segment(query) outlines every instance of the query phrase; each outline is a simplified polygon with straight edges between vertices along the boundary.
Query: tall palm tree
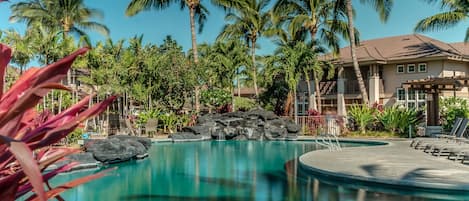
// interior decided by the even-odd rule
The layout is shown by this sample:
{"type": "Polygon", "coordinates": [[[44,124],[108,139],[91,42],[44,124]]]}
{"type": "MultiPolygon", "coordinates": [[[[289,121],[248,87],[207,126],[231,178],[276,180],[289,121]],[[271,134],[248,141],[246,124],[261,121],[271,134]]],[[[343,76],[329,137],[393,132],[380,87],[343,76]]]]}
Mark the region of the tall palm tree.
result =
{"type": "MultiPolygon", "coordinates": [[[[414,29],[414,31],[418,32],[433,31],[451,28],[457,24],[466,20],[469,18],[469,2],[464,0],[443,0],[439,2],[441,2],[441,6],[449,9],[448,11],[442,12],[426,18],[418,22],[414,29]]],[[[469,28],[467,28],[465,37],[464,41],[467,42],[469,41],[469,28]]],[[[436,0],[426,0],[431,3],[436,2],[436,0]]]]}
{"type": "MultiPolygon", "coordinates": [[[[14,22],[18,21],[26,23],[29,28],[38,24],[42,25],[47,28],[49,32],[61,31],[63,35],[63,39],[66,39],[70,33],[75,34],[89,46],[92,46],[89,37],[86,33],[85,30],[97,31],[105,36],[109,36],[109,30],[105,25],[92,20],[95,18],[102,18],[103,14],[99,10],[86,7],[83,0],[29,0],[16,3],[11,6],[12,14],[9,19],[14,22]]],[[[72,80],[71,73],[73,69],[70,69],[67,74],[67,83],[71,84],[72,80]]]]}
{"type": "MultiPolygon", "coordinates": [[[[339,50],[339,36],[348,40],[348,29],[347,22],[337,16],[346,16],[346,11],[335,8],[335,2],[328,0],[279,0],[274,7],[274,12],[277,15],[285,15],[289,17],[284,17],[284,22],[280,22],[278,26],[282,26],[285,21],[288,26],[288,33],[293,36],[296,35],[300,35],[309,34],[311,42],[309,43],[314,51],[323,48],[317,48],[316,45],[317,41],[321,41],[322,44],[328,46],[336,55],[339,50]]],[[[318,110],[321,111],[321,94],[319,90],[319,81],[321,77],[314,76],[315,87],[318,110]]],[[[308,81],[308,97],[309,109],[313,109],[313,100],[311,87],[308,81]]],[[[305,78],[309,78],[309,76],[305,74],[305,78]]],[[[317,72],[314,74],[322,74],[317,72]]],[[[302,40],[305,41],[306,37],[302,40]]],[[[312,68],[319,70],[318,68],[312,68]]]]}
{"type": "MultiPolygon", "coordinates": [[[[352,0],[336,0],[336,11],[344,10],[344,7],[347,12],[347,17],[349,29],[349,40],[352,60],[355,74],[357,78],[358,83],[362,98],[362,103],[368,105],[369,103],[368,95],[361,72],[359,67],[358,60],[356,54],[356,45],[358,41],[355,36],[354,15],[352,3],[352,0]]],[[[372,5],[378,13],[382,22],[386,22],[389,16],[393,4],[393,0],[360,0],[361,3],[368,3],[372,5]]]]}
{"type": "Polygon", "coordinates": [[[231,5],[232,12],[230,12],[226,15],[225,20],[231,22],[230,24],[224,26],[218,38],[220,39],[229,38],[238,38],[246,41],[249,48],[251,48],[251,53],[252,77],[256,98],[258,98],[259,94],[257,82],[256,50],[258,40],[271,25],[271,13],[266,10],[271,0],[241,0],[240,4],[235,4],[231,5]]]}
{"type": "Polygon", "coordinates": [[[249,65],[249,58],[246,53],[248,52],[248,48],[240,41],[236,39],[230,39],[232,40],[221,41],[217,41],[212,45],[204,44],[201,49],[200,54],[203,61],[203,65],[207,68],[204,72],[209,76],[209,82],[208,87],[213,86],[221,88],[228,88],[233,95],[232,99],[234,102],[234,82],[236,78],[238,89],[238,95],[240,86],[239,79],[239,68],[249,65]]]}

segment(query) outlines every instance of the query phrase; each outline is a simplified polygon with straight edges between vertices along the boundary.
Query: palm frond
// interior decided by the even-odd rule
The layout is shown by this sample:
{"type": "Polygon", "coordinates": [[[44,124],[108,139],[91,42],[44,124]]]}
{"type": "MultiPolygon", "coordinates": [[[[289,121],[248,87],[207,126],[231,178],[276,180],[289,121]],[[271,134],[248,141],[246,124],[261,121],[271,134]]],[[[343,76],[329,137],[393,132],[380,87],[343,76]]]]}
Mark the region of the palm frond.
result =
{"type": "Polygon", "coordinates": [[[465,13],[454,11],[448,11],[450,12],[445,12],[434,15],[424,19],[418,22],[414,29],[414,31],[419,32],[432,31],[436,31],[441,30],[455,26],[458,23],[462,21],[467,17],[465,13]]]}

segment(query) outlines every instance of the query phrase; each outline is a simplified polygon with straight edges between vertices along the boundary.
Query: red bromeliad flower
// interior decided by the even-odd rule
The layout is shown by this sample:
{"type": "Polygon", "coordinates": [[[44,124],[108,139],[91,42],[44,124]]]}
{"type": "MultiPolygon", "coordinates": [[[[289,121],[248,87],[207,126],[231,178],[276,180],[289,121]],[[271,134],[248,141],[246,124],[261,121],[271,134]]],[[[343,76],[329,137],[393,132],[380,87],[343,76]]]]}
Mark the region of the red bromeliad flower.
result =
{"type": "MultiPolygon", "coordinates": [[[[77,164],[71,163],[44,174],[42,172],[50,165],[60,160],[66,155],[77,152],[77,150],[67,148],[55,149],[49,148],[49,145],[56,143],[73,131],[83,121],[104,111],[115,98],[113,96],[87,109],[89,97],[85,98],[66,110],[54,116],[46,112],[39,114],[35,111],[35,107],[44,96],[52,89],[70,90],[59,83],[66,75],[76,57],[85,53],[88,49],[82,48],[55,63],[42,68],[29,68],[5,94],[0,89],[0,198],[4,200],[13,200],[31,191],[35,193],[27,200],[39,200],[44,201],[49,198],[58,197],[60,193],[70,188],[96,178],[103,176],[107,171],[102,172],[75,180],[54,188],[48,184],[48,180],[59,173],[68,170],[77,164]],[[49,187],[48,192],[44,188],[44,183],[49,187]],[[32,150],[37,150],[34,156],[32,150]]],[[[11,58],[11,49],[4,45],[0,44],[0,88],[3,89],[4,78],[7,65],[11,58]]]]}

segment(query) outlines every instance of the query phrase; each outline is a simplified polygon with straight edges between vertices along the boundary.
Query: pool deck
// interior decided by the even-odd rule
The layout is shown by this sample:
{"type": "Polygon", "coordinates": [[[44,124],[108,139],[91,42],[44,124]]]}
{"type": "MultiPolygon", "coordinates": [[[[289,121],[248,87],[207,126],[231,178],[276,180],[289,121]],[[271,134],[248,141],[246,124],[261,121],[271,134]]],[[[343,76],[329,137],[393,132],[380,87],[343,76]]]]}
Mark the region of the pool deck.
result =
{"type": "Polygon", "coordinates": [[[356,147],[344,148],[340,151],[331,152],[328,150],[323,150],[313,151],[305,154],[300,157],[300,162],[303,168],[314,173],[318,173],[329,177],[355,180],[404,187],[408,187],[445,190],[465,191],[469,191],[469,165],[465,165],[458,162],[454,162],[449,160],[444,157],[437,157],[409,147],[410,141],[406,140],[404,141],[392,140],[386,145],[363,147],[356,147]]]}

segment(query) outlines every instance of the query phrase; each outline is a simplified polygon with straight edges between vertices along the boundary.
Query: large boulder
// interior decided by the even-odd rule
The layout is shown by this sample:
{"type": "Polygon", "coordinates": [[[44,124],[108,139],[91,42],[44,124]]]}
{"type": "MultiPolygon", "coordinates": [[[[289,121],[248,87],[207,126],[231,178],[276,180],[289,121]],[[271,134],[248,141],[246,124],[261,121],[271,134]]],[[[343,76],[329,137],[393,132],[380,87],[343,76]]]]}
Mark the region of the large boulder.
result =
{"type": "MultiPolygon", "coordinates": [[[[95,159],[101,162],[106,163],[114,163],[138,158],[142,158],[147,155],[147,151],[149,147],[147,140],[143,140],[142,138],[134,137],[115,136],[107,139],[93,140],[88,141],[85,145],[86,152],[92,153],[95,159]]],[[[151,146],[151,140],[150,143],[151,146]]]]}

